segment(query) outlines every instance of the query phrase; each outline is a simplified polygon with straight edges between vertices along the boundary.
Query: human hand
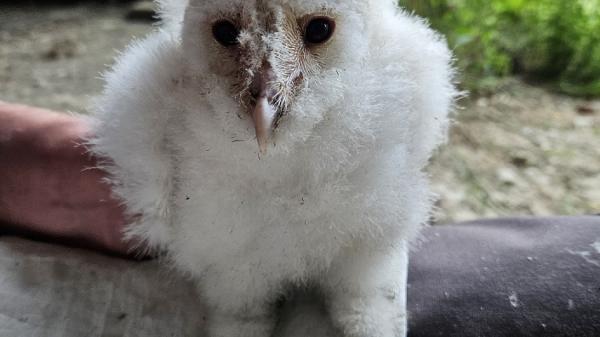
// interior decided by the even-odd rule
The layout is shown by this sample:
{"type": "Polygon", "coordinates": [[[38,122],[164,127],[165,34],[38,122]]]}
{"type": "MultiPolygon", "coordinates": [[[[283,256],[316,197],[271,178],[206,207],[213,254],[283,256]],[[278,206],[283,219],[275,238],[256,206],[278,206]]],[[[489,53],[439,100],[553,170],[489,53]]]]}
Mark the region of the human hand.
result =
{"type": "Polygon", "coordinates": [[[97,160],[89,155],[81,142],[88,131],[80,118],[41,109],[5,103],[0,101],[0,233],[15,233],[39,237],[62,243],[100,250],[119,255],[132,255],[131,249],[132,245],[122,240],[122,231],[127,223],[122,205],[111,197],[110,187],[102,182],[106,173],[97,168],[97,160]]]}

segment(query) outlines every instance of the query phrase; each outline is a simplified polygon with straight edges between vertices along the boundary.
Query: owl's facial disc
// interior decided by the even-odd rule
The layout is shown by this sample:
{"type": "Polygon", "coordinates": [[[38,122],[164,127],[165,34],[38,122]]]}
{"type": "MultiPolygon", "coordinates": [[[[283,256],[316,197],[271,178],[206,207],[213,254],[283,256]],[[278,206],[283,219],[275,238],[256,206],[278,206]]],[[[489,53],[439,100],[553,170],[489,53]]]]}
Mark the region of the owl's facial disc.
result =
{"type": "Polygon", "coordinates": [[[293,11],[280,10],[276,11],[263,10],[249,19],[232,16],[212,23],[212,35],[225,53],[231,55],[237,64],[236,79],[233,83],[233,95],[240,98],[240,105],[252,118],[260,153],[265,154],[272,135],[279,122],[280,118],[288,113],[303,83],[310,79],[311,75],[317,73],[320,67],[318,54],[321,47],[332,38],[335,28],[335,21],[322,13],[313,13],[297,17],[293,11]]]}

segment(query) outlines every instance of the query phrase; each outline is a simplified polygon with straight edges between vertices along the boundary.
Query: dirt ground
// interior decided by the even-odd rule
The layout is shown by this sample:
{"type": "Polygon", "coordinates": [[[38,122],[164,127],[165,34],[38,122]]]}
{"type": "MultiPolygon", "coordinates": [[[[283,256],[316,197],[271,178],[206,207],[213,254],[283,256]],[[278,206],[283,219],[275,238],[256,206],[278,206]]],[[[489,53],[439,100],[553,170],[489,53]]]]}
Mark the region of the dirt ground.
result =
{"type": "MultiPolygon", "coordinates": [[[[489,97],[463,100],[450,136],[450,143],[439,152],[430,169],[435,189],[440,196],[436,217],[440,223],[486,217],[517,215],[583,214],[600,213],[600,100],[582,100],[562,96],[517,80],[510,80],[498,93],[489,97]]],[[[111,62],[114,56],[135,36],[141,37],[153,28],[150,21],[126,19],[132,13],[129,5],[80,5],[61,7],[29,7],[13,8],[0,4],[0,100],[19,102],[65,111],[84,112],[92,97],[103,88],[99,75],[111,62]]]]}

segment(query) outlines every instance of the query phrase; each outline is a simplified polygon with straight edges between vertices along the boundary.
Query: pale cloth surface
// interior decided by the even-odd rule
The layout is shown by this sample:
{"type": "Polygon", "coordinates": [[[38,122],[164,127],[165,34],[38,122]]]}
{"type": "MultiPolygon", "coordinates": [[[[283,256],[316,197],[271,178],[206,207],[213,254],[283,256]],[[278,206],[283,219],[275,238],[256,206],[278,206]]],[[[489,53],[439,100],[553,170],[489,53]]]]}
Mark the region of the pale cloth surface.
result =
{"type": "MultiPolygon", "coordinates": [[[[410,337],[431,337],[435,336],[480,337],[557,336],[600,337],[600,216],[562,218],[502,219],[428,228],[419,250],[411,256],[409,287],[410,337]]],[[[133,262],[104,256],[91,252],[0,236],[0,337],[203,337],[202,328],[206,313],[191,284],[156,262],[133,262]]],[[[308,296],[299,295],[295,301],[286,306],[275,336],[334,337],[340,336],[331,326],[324,309],[308,296]]]]}
{"type": "MultiPolygon", "coordinates": [[[[62,247],[10,237],[0,237],[0,337],[200,337],[204,336],[202,329],[206,313],[191,284],[155,261],[134,262],[108,257],[83,250],[62,247]]],[[[276,336],[319,337],[333,337],[337,335],[327,320],[324,309],[309,297],[301,297],[291,305],[287,305],[283,317],[290,317],[279,325],[276,336]]]]}

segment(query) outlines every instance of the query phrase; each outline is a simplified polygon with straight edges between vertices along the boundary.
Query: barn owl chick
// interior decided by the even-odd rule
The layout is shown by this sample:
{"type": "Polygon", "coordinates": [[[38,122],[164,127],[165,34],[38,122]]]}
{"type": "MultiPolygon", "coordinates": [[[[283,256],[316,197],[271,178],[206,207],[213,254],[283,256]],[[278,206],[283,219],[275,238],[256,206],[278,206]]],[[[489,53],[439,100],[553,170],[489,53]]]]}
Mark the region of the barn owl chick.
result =
{"type": "Polygon", "coordinates": [[[406,281],[408,245],[429,216],[430,194],[424,168],[434,148],[444,140],[448,113],[456,93],[452,83],[451,55],[442,39],[417,18],[400,11],[391,0],[191,0],[187,3],[160,3],[169,24],[129,47],[106,77],[106,89],[95,105],[92,125],[95,135],[89,146],[94,153],[107,159],[103,167],[110,173],[113,189],[133,219],[125,236],[165,253],[170,263],[197,280],[201,298],[212,310],[207,322],[209,337],[267,337],[272,333],[276,320],[271,306],[288,286],[312,285],[322,289],[332,320],[347,337],[386,337],[406,335],[406,281]]]}

